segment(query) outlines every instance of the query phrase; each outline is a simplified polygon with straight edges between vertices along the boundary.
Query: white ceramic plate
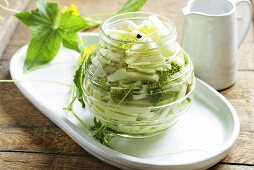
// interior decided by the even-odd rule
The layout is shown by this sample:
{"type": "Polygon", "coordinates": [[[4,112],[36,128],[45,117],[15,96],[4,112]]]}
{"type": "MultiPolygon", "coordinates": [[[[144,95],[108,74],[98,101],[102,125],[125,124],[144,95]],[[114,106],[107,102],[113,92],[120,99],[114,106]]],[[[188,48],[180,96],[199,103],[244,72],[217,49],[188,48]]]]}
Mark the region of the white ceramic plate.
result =
{"type": "MultiPolygon", "coordinates": [[[[114,138],[111,143],[114,150],[106,147],[102,145],[89,136],[87,130],[79,124],[79,122],[70,114],[62,109],[67,106],[70,99],[70,88],[66,86],[52,82],[36,81],[39,80],[56,81],[64,83],[71,84],[75,70],[75,63],[79,56],[76,52],[62,48],[56,58],[47,66],[24,75],[22,69],[26,53],[27,45],[18,51],[13,57],[10,66],[10,70],[13,80],[30,80],[15,83],[20,90],[41,112],[55,123],[83,148],[101,160],[118,167],[125,169],[144,169],[148,170],[161,169],[205,169],[213,165],[225,157],[235,142],[239,133],[239,119],[232,105],[220,94],[204,82],[198,80],[194,91],[195,97],[190,109],[175,125],[164,133],[150,138],[142,139],[128,139],[121,137],[114,138]]],[[[75,103],[75,110],[79,115],[88,121],[92,120],[90,113],[88,111],[81,108],[79,103],[75,103]]],[[[83,34],[86,40],[85,43],[89,44],[97,42],[98,38],[96,34],[83,34]]]]}

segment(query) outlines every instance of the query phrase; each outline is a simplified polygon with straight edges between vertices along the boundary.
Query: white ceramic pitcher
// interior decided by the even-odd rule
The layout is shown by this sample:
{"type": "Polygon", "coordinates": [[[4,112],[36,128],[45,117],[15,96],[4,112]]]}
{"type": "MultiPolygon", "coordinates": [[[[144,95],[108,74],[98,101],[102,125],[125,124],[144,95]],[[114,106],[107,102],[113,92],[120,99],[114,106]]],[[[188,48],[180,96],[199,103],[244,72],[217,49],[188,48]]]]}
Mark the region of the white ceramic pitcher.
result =
{"type": "Polygon", "coordinates": [[[190,56],[194,64],[196,76],[203,80],[218,90],[224,89],[231,86],[236,82],[237,64],[237,49],[239,48],[245,37],[251,22],[252,14],[252,8],[249,0],[238,0],[234,1],[226,0],[190,0],[187,5],[183,10],[183,14],[185,15],[185,19],[183,41],[183,47],[190,56]],[[236,6],[241,5],[243,13],[243,18],[237,27],[236,6]]]}

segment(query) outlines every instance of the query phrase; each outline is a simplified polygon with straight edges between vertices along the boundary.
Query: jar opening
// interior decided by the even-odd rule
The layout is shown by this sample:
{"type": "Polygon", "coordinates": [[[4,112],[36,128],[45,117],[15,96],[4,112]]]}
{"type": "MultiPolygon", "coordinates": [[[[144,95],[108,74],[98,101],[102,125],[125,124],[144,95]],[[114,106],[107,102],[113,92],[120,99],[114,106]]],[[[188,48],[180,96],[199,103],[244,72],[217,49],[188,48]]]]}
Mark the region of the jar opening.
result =
{"type": "MultiPolygon", "coordinates": [[[[175,41],[177,33],[176,32],[176,27],[173,21],[168,19],[164,17],[153,13],[143,12],[128,12],[130,13],[125,13],[117,15],[106,20],[101,27],[100,36],[105,39],[105,38],[113,43],[118,43],[137,44],[141,45],[150,44],[158,44],[170,41],[175,41]],[[109,35],[108,31],[121,24],[127,21],[131,21],[137,24],[142,24],[143,21],[147,21],[150,16],[156,16],[167,30],[167,34],[162,36],[160,39],[156,40],[148,41],[149,42],[138,41],[134,42],[126,40],[121,40],[114,38],[113,37],[109,35]]],[[[137,37],[139,36],[137,32],[137,37]]]]}

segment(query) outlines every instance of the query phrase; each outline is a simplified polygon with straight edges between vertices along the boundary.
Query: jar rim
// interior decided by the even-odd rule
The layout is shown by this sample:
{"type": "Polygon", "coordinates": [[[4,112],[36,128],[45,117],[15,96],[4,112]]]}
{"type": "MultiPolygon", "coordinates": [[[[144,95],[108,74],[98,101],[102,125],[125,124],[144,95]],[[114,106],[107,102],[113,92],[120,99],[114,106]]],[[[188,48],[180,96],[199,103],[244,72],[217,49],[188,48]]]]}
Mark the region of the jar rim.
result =
{"type": "Polygon", "coordinates": [[[100,33],[100,37],[102,35],[106,37],[110,40],[114,42],[122,43],[135,44],[143,45],[153,43],[160,43],[168,40],[169,39],[176,39],[176,35],[177,35],[175,23],[174,24],[173,20],[167,18],[157,14],[148,12],[128,12],[120,14],[119,14],[112,17],[104,21],[104,22],[101,27],[100,33]],[[172,28],[172,29],[169,34],[168,34],[164,36],[158,40],[155,40],[147,42],[135,42],[120,40],[113,38],[107,34],[106,29],[116,22],[121,22],[126,20],[130,20],[135,18],[140,20],[143,19],[143,20],[147,19],[147,18],[152,15],[156,15],[160,20],[164,20],[164,24],[167,24],[167,26],[171,26],[172,28]]]}

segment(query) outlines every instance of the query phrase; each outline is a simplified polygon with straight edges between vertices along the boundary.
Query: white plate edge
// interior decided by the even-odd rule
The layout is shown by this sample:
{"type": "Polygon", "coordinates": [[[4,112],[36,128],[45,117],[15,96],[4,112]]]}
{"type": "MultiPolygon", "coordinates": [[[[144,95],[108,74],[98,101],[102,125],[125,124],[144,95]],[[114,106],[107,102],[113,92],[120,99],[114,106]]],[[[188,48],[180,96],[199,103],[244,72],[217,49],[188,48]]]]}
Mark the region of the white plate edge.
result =
{"type": "MultiPolygon", "coordinates": [[[[154,161],[138,158],[120,153],[110,149],[98,143],[92,143],[92,139],[90,137],[86,136],[84,143],[79,142],[77,138],[85,138],[78,133],[65,127],[69,125],[65,121],[60,121],[61,117],[56,116],[52,111],[48,110],[45,106],[40,104],[34,97],[29,95],[25,89],[19,83],[15,83],[16,85],[27,99],[32,103],[46,116],[64,131],[75,141],[91,154],[100,159],[106,162],[122,168],[129,168],[133,167],[131,163],[135,163],[140,165],[155,166],[185,166],[192,165],[208,161],[219,156],[228,151],[232,148],[239,134],[240,126],[239,119],[235,110],[229,101],[222,95],[210,86],[201,80],[197,79],[198,84],[199,83],[208,90],[212,92],[225,103],[229,110],[231,111],[234,124],[232,134],[228,141],[220,151],[213,154],[203,159],[193,162],[187,162],[183,164],[166,164],[168,163],[163,164],[158,161],[154,161]],[[124,167],[118,163],[120,161],[124,162],[124,167]],[[64,123],[64,125],[61,124],[64,123]],[[46,109],[46,114],[45,112],[46,109]]],[[[20,55],[24,50],[25,46],[24,46],[14,54],[11,60],[10,67],[11,76],[13,80],[17,80],[13,71],[13,66],[15,57],[20,55]]],[[[80,36],[98,36],[98,33],[81,33],[80,36]]]]}

